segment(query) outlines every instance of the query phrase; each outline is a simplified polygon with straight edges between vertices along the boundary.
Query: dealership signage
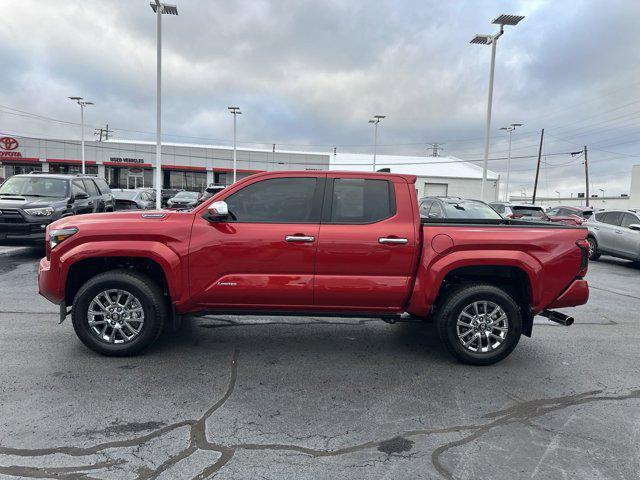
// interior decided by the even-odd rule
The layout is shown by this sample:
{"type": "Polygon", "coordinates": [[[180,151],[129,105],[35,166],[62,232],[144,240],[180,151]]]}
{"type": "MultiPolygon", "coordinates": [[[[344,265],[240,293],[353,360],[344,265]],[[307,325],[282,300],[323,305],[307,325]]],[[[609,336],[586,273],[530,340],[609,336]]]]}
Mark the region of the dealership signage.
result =
{"type": "Polygon", "coordinates": [[[109,162],[118,163],[127,163],[127,164],[132,163],[136,163],[143,164],[145,159],[139,158],[117,157],[111,157],[109,162]]]}
{"type": "Polygon", "coordinates": [[[19,147],[19,142],[15,138],[11,137],[0,137],[0,157],[5,158],[19,158],[23,156],[20,152],[14,151],[19,147]]]}

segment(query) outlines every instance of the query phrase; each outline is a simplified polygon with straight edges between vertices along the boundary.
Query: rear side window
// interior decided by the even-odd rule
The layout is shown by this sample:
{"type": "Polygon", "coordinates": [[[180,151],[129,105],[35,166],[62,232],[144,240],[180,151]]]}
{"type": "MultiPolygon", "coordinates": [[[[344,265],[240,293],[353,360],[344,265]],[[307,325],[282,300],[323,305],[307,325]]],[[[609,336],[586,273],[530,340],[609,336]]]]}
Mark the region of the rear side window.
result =
{"type": "Polygon", "coordinates": [[[100,194],[96,186],[92,180],[87,178],[86,178],[84,179],[83,179],[87,193],[91,196],[99,196],[100,194]]]}
{"type": "Polygon", "coordinates": [[[322,192],[317,187],[319,179],[311,177],[300,177],[298,178],[274,178],[253,183],[224,199],[228,205],[229,211],[232,215],[232,221],[258,223],[320,223],[320,201],[318,197],[322,192]]]}
{"type": "Polygon", "coordinates": [[[633,224],[637,224],[640,223],[637,216],[633,214],[629,213],[625,213],[622,218],[621,222],[621,226],[625,228],[629,228],[629,225],[633,224]]]}
{"type": "Polygon", "coordinates": [[[385,180],[338,178],[333,180],[333,192],[331,198],[331,209],[329,217],[329,223],[362,224],[376,222],[393,216],[396,210],[394,189],[392,183],[385,180]]]}

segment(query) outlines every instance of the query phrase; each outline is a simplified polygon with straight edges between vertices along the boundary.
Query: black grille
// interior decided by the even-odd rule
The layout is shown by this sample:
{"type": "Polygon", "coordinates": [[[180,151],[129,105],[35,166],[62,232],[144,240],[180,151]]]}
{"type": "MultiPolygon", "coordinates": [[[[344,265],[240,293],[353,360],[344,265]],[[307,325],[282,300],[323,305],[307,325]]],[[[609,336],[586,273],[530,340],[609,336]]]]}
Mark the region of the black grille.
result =
{"type": "Polygon", "coordinates": [[[17,209],[0,208],[0,223],[26,223],[24,218],[17,209]]]}

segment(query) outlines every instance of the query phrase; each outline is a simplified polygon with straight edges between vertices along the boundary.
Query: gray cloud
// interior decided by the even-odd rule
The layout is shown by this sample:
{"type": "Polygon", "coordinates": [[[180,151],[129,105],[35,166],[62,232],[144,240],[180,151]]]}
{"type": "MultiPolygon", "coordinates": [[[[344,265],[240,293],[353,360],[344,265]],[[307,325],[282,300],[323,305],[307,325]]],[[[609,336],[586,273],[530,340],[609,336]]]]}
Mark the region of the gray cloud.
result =
{"type": "MultiPolygon", "coordinates": [[[[233,103],[243,107],[239,136],[242,141],[287,144],[289,148],[328,150],[337,143],[342,150],[367,151],[373,136],[367,120],[374,113],[388,114],[379,133],[382,153],[424,154],[426,141],[445,142],[445,152],[467,159],[482,158],[490,48],[468,44],[474,34],[496,31],[489,22],[498,12],[521,13],[528,17],[519,26],[507,29],[498,46],[494,108],[492,157],[506,156],[506,138],[497,128],[515,121],[527,124],[514,137],[514,155],[536,155],[538,129],[547,128],[546,153],[569,152],[588,142],[594,182],[616,193],[627,191],[630,165],[638,161],[638,132],[639,104],[612,110],[637,99],[640,32],[636,25],[640,4],[630,1],[519,1],[359,1],[242,0],[238,1],[179,1],[180,16],[163,18],[164,63],[163,90],[164,132],[229,142],[232,124],[225,107],[233,103]]],[[[90,124],[110,124],[122,138],[152,138],[155,125],[155,21],[147,1],[90,0],[42,3],[34,0],[5,0],[5,11],[12,12],[0,32],[2,75],[0,79],[0,104],[70,121],[77,121],[77,108],[65,97],[79,93],[97,102],[86,114],[90,124]]],[[[542,190],[581,191],[581,164],[567,156],[548,156],[544,165],[542,190]]],[[[0,130],[40,135],[77,136],[77,128],[0,112],[0,130]]],[[[531,190],[535,158],[514,160],[514,188],[531,190]]],[[[493,161],[490,168],[505,172],[506,161],[493,161]]],[[[190,141],[185,137],[166,135],[167,140],[190,141]]]]}

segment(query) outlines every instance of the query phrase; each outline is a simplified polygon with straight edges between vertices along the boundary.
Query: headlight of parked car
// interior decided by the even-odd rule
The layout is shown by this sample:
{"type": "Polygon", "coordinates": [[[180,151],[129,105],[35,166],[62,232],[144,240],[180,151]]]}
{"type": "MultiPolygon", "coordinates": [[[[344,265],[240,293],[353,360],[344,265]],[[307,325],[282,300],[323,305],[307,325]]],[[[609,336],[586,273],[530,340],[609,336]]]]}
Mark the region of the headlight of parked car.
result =
{"type": "Polygon", "coordinates": [[[51,249],[55,248],[58,245],[71,236],[78,232],[78,228],[72,227],[71,228],[59,229],[54,229],[49,231],[49,244],[51,249]]]}
{"type": "Polygon", "coordinates": [[[32,208],[23,210],[29,215],[34,216],[40,217],[51,216],[55,210],[51,207],[44,207],[42,208],[32,208]]]}

